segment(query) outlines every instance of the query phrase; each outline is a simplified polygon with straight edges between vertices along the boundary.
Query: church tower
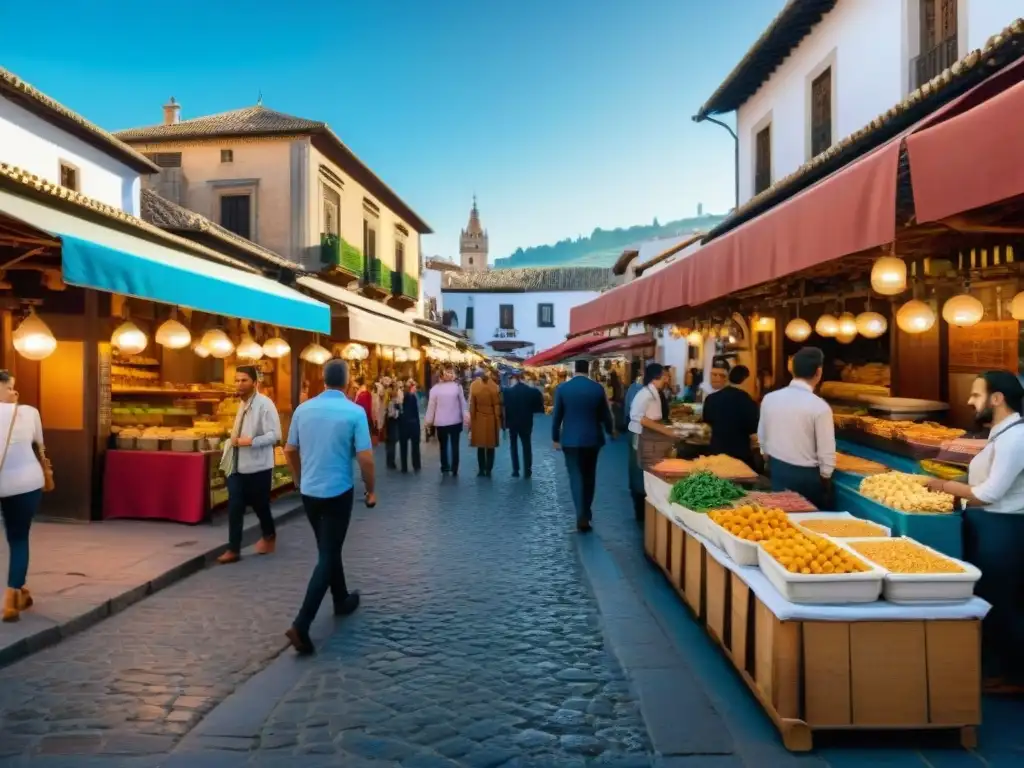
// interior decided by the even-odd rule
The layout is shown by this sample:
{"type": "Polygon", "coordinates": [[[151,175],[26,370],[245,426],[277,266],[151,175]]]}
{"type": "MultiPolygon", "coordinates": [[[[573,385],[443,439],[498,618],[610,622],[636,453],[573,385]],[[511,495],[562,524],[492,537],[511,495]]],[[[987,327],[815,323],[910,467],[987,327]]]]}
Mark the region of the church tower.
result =
{"type": "Polygon", "coordinates": [[[469,220],[468,227],[461,232],[460,243],[460,263],[463,270],[470,271],[483,271],[488,269],[488,255],[489,249],[487,232],[481,226],[477,204],[475,194],[469,220]]]}

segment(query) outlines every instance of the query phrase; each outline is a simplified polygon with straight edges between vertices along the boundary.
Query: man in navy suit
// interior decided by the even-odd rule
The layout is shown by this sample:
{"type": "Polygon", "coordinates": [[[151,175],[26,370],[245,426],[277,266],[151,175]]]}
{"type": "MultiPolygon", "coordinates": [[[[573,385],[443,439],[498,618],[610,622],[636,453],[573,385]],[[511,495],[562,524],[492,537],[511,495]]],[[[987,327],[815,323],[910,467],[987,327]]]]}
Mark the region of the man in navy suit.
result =
{"type": "Polygon", "coordinates": [[[522,442],[524,475],[528,478],[532,476],[532,432],[534,414],[544,414],[544,401],[540,391],[524,383],[519,373],[512,373],[510,377],[510,386],[503,394],[504,404],[503,412],[504,420],[504,428],[508,431],[513,471],[513,477],[520,477],[520,468],[518,444],[522,442]]]}
{"type": "Polygon", "coordinates": [[[552,436],[555,448],[564,452],[577,518],[577,530],[584,533],[591,530],[592,508],[595,492],[598,455],[605,442],[604,433],[614,436],[614,426],[604,387],[589,378],[587,361],[579,360],[575,364],[575,376],[559,386],[555,391],[552,436]]]}

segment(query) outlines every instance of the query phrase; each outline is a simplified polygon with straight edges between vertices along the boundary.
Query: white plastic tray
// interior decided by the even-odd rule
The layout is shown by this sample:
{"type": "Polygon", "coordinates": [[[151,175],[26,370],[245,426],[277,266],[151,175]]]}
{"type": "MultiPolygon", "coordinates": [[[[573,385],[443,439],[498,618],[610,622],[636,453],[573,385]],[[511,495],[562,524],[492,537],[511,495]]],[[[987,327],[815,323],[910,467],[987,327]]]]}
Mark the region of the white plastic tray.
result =
{"type": "Polygon", "coordinates": [[[831,536],[807,529],[802,526],[803,521],[818,520],[859,520],[874,526],[885,532],[883,537],[891,537],[891,529],[874,522],[863,520],[847,512],[815,512],[811,513],[789,513],[790,521],[806,535],[818,536],[841,541],[849,538],[831,536]]]}
{"type": "Polygon", "coordinates": [[[699,535],[707,539],[716,545],[721,546],[717,535],[717,531],[711,529],[718,528],[708,518],[706,514],[699,513],[690,509],[674,503],[670,503],[669,507],[686,528],[699,535]]]}
{"type": "MultiPolygon", "coordinates": [[[[784,598],[793,603],[835,604],[866,603],[877,601],[882,591],[885,572],[863,557],[858,558],[871,567],[870,571],[848,574],[795,574],[788,571],[760,546],[758,546],[758,563],[763,573],[769,581],[784,598]]],[[[838,547],[843,545],[837,540],[838,547]]]]}
{"type": "Polygon", "coordinates": [[[739,565],[748,566],[758,566],[758,544],[741,538],[732,533],[708,518],[707,527],[712,530],[713,534],[717,538],[719,547],[724,550],[731,560],[739,565]]]}
{"type": "MultiPolygon", "coordinates": [[[[935,555],[949,560],[959,565],[964,569],[962,573],[914,574],[893,573],[847,546],[856,556],[877,567],[884,573],[884,595],[886,600],[894,603],[911,604],[941,602],[963,602],[973,598],[975,585],[981,576],[981,571],[971,564],[943,554],[910,537],[896,537],[910,541],[935,555]]],[[[841,546],[848,545],[858,542],[876,540],[868,538],[853,538],[836,541],[841,546]]]]}

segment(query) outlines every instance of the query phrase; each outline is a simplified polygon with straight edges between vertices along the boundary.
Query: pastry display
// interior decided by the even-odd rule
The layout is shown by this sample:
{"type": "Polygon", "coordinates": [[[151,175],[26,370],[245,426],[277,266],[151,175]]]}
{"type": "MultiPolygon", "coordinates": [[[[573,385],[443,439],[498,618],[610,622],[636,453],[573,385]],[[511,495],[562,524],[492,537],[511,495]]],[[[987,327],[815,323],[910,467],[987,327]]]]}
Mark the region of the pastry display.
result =
{"type": "Polygon", "coordinates": [[[960,574],[966,572],[961,565],[949,558],[940,555],[906,538],[866,541],[849,542],[848,546],[866,558],[892,573],[903,574],[960,574]]]}
{"type": "Polygon", "coordinates": [[[923,485],[929,480],[926,476],[913,475],[899,472],[890,472],[867,477],[861,481],[859,489],[861,494],[890,508],[909,513],[949,513],[953,511],[954,497],[947,493],[930,490],[923,485]]]}
{"type": "Polygon", "coordinates": [[[888,467],[880,463],[854,456],[842,453],[836,453],[836,470],[863,475],[872,475],[882,473],[888,471],[888,467]]]}

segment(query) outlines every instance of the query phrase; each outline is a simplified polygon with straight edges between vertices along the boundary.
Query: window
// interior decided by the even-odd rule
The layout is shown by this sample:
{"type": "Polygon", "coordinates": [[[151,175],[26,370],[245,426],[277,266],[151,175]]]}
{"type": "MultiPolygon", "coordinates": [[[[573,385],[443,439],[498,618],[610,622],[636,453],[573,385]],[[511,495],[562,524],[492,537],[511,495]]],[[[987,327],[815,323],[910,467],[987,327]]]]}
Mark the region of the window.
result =
{"type": "Polygon", "coordinates": [[[145,153],[145,156],[158,166],[162,168],[182,168],[182,152],[159,152],[157,153],[145,153]]]}
{"type": "Polygon", "coordinates": [[[375,227],[368,220],[364,219],[363,226],[363,240],[364,254],[369,265],[369,259],[376,258],[376,249],[377,235],[375,227]]]}
{"type": "Polygon", "coordinates": [[[499,327],[503,330],[512,330],[515,328],[514,319],[514,309],[513,305],[503,304],[499,306],[499,327]]]}
{"type": "Polygon", "coordinates": [[[756,134],[755,143],[755,172],[754,195],[758,194],[771,186],[771,128],[770,123],[756,134]]]}
{"type": "Polygon", "coordinates": [[[221,163],[233,163],[233,149],[220,149],[220,159],[221,163]]]}
{"type": "Polygon", "coordinates": [[[544,328],[554,328],[553,304],[549,303],[542,303],[538,305],[538,326],[544,328]]]}
{"type": "Polygon", "coordinates": [[[232,195],[222,195],[220,199],[220,223],[223,227],[236,234],[247,239],[251,239],[251,227],[252,199],[250,194],[234,194],[232,195]]]}
{"type": "Polygon", "coordinates": [[[395,246],[395,264],[394,268],[396,272],[404,273],[405,242],[400,237],[396,237],[395,246]]]}
{"type": "Polygon", "coordinates": [[[913,88],[920,87],[954,64],[958,58],[958,0],[919,0],[919,25],[920,31],[919,54],[912,67],[913,88]]]}
{"type": "Polygon", "coordinates": [[[60,162],[60,186],[79,192],[79,172],[77,167],[65,162],[60,162]]]}
{"type": "Polygon", "coordinates": [[[470,306],[466,308],[465,330],[474,330],[474,307],[470,306]]]}
{"type": "Polygon", "coordinates": [[[340,235],[340,196],[339,192],[326,184],[321,185],[323,205],[323,211],[322,234],[340,235]]]}
{"type": "Polygon", "coordinates": [[[471,266],[473,266],[473,257],[469,257],[468,261],[468,265],[471,266]]]}
{"type": "Polygon", "coordinates": [[[811,156],[815,157],[828,149],[832,144],[832,70],[829,66],[811,82],[811,156]]]}

